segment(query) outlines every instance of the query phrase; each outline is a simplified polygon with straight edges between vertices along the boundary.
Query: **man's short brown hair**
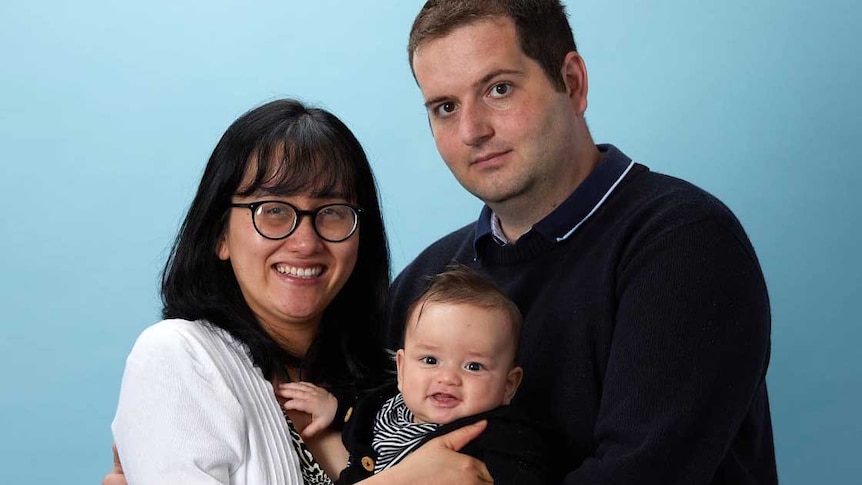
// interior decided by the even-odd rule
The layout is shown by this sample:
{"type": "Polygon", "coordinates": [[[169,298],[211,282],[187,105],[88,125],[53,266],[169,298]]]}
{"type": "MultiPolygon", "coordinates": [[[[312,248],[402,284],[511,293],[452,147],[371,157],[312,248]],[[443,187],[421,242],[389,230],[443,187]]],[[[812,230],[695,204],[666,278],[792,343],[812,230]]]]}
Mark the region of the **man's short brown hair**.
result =
{"type": "Polygon", "coordinates": [[[548,77],[559,91],[565,91],[565,86],[561,71],[563,60],[569,52],[578,52],[564,7],[559,0],[428,0],[415,19],[410,33],[408,45],[408,58],[412,70],[415,51],[423,42],[444,37],[457,28],[480,21],[496,18],[510,18],[515,25],[521,49],[529,57],[538,62],[548,77]]]}

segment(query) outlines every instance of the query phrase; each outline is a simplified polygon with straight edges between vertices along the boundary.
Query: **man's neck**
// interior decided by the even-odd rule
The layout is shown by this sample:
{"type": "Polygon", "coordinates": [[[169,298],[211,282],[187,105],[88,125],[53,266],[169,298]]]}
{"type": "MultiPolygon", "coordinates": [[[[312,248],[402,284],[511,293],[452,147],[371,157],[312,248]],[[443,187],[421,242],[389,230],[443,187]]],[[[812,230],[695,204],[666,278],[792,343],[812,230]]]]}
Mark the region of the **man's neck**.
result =
{"type": "Polygon", "coordinates": [[[500,203],[486,202],[498,218],[499,226],[508,243],[514,243],[537,223],[553,212],[562,202],[566,200],[589,175],[601,161],[602,155],[592,142],[584,153],[579,155],[575,164],[576,169],[558,179],[545,181],[544,187],[538,187],[522,195],[500,203]]]}

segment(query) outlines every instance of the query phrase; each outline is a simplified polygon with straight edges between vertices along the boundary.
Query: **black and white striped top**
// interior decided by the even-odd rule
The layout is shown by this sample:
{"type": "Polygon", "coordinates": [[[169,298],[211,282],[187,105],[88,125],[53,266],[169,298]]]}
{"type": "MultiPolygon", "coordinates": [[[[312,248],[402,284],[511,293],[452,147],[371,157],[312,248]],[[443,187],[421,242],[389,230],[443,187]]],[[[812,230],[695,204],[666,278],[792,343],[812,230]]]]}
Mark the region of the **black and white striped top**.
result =
{"type": "Polygon", "coordinates": [[[399,462],[420,444],[425,436],[438,428],[439,424],[427,423],[413,423],[413,414],[405,405],[403,396],[400,392],[385,402],[376,416],[373,428],[373,438],[372,445],[378,456],[373,473],[377,473],[399,462]]]}

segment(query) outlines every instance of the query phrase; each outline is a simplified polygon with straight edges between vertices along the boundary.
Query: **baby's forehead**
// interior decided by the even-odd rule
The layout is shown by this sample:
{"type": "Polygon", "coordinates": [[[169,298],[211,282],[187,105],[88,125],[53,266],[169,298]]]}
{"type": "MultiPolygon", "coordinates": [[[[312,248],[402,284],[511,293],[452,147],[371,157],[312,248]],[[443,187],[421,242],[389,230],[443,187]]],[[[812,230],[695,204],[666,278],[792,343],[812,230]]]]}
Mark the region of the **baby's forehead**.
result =
{"type": "Polygon", "coordinates": [[[406,327],[418,325],[419,321],[425,319],[430,311],[439,312],[444,311],[448,314],[454,316],[475,312],[479,312],[496,315],[496,319],[503,323],[511,323],[510,319],[502,309],[479,304],[471,301],[447,300],[443,301],[430,298],[424,298],[415,302],[410,311],[406,323],[406,327]]]}
{"type": "Polygon", "coordinates": [[[473,323],[476,317],[476,312],[486,315],[493,321],[494,325],[487,327],[488,331],[497,334],[514,332],[514,323],[508,314],[502,309],[478,304],[468,301],[442,301],[431,299],[417,301],[411,310],[405,323],[404,336],[405,343],[420,330],[425,330],[436,324],[447,323],[463,324],[466,328],[473,323]]]}

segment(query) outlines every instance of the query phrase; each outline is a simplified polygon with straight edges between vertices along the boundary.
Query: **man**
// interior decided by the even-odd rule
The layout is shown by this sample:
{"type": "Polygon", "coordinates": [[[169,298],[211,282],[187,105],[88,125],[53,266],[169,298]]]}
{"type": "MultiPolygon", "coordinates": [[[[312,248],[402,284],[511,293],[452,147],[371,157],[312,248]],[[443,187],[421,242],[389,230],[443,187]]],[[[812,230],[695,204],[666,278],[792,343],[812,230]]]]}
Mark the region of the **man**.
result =
{"type": "Polygon", "coordinates": [[[397,348],[407,307],[420,291],[423,277],[440,272],[453,259],[479,269],[504,289],[525,315],[519,358],[525,379],[513,403],[536,416],[544,416],[560,432],[558,470],[565,483],[715,484],[776,483],[777,479],[765,377],[770,348],[770,312],[764,280],[754,251],[736,218],[720,201],[688,183],[648,171],[611,145],[595,145],[584,120],[588,87],[585,63],[578,53],[563,7],[558,0],[429,0],[414,22],[408,48],[412,70],[425,100],[431,129],[441,156],[460,184],[486,204],[477,221],[435,242],[401,273],[393,285],[387,345],[397,348]]]}

